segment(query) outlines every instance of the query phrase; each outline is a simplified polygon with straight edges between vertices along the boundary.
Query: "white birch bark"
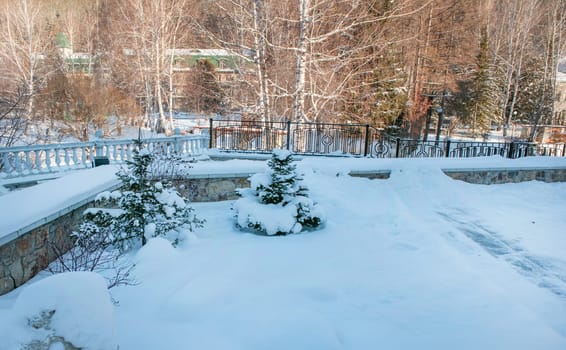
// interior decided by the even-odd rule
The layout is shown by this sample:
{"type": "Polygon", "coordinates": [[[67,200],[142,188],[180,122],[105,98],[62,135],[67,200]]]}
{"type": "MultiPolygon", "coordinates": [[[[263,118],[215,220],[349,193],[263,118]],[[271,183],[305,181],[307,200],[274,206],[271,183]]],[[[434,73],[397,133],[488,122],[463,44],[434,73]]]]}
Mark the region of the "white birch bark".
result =
{"type": "Polygon", "coordinates": [[[261,117],[262,122],[271,122],[270,112],[269,95],[269,91],[267,75],[266,50],[266,40],[265,36],[266,34],[264,18],[264,9],[262,0],[254,0],[253,7],[253,21],[254,25],[253,32],[256,56],[255,54],[256,67],[259,85],[259,109],[258,113],[261,117]]]}
{"type": "Polygon", "coordinates": [[[12,81],[13,85],[19,88],[22,84],[27,98],[27,102],[25,118],[29,121],[32,117],[34,112],[34,100],[36,89],[36,82],[39,78],[37,68],[41,60],[41,55],[45,50],[46,46],[41,28],[41,7],[35,2],[31,0],[23,0],[15,2],[7,3],[4,9],[4,17],[2,21],[2,35],[0,51],[2,58],[8,65],[4,67],[3,75],[12,81]]]}
{"type": "Polygon", "coordinates": [[[513,120],[515,108],[520,91],[521,81],[520,81],[523,68],[523,63],[529,42],[529,37],[534,21],[533,17],[538,0],[514,0],[504,4],[501,2],[501,11],[503,20],[499,19],[495,22],[499,27],[500,30],[496,36],[497,40],[502,48],[502,52],[495,52],[499,62],[503,63],[505,68],[501,110],[505,126],[504,129],[504,136],[507,136],[507,131],[513,120]]]}
{"type": "Polygon", "coordinates": [[[311,0],[298,0],[299,16],[298,24],[299,26],[299,32],[297,41],[296,52],[295,80],[294,93],[293,121],[302,122],[307,120],[304,110],[305,100],[305,83],[307,64],[307,39],[306,34],[308,29],[307,26],[310,19],[309,13],[311,0]]]}

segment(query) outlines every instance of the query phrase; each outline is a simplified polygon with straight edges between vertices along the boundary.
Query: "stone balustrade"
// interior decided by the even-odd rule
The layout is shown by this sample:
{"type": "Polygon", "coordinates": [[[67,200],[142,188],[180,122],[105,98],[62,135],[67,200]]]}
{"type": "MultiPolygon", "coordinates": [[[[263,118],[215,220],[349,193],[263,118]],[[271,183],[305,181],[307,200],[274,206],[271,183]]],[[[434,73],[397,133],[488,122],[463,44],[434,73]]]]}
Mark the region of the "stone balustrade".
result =
{"type": "MultiPolygon", "coordinates": [[[[105,158],[111,163],[122,163],[132,158],[135,145],[132,140],[105,140],[101,139],[89,142],[39,145],[19,147],[0,148],[0,178],[12,178],[33,175],[54,173],[69,170],[93,167],[94,158],[105,158]]],[[[168,155],[173,153],[194,156],[202,155],[208,147],[208,135],[189,135],[183,136],[143,139],[144,143],[149,150],[155,154],[168,155]]]]}

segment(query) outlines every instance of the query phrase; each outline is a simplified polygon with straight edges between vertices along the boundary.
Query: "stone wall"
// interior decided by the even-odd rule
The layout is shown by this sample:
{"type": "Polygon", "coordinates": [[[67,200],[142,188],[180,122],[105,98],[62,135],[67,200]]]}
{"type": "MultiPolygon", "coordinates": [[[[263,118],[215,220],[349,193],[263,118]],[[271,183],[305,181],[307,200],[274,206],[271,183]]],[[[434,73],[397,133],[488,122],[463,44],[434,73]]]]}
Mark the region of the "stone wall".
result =
{"type": "Polygon", "coordinates": [[[371,179],[387,179],[390,177],[391,171],[389,170],[384,170],[380,171],[351,171],[348,176],[357,177],[361,177],[371,179]]]}
{"type": "Polygon", "coordinates": [[[44,224],[0,246],[0,295],[5,294],[23,284],[48,266],[56,257],[54,248],[65,251],[72,243],[71,239],[69,234],[73,231],[81,220],[83,211],[88,207],[92,207],[92,203],[88,203],[50,222],[44,224]]]}
{"type": "Polygon", "coordinates": [[[192,177],[188,179],[176,180],[172,183],[181,194],[193,202],[205,202],[230,200],[239,198],[236,188],[248,188],[250,184],[248,179],[252,174],[239,174],[237,175],[212,177],[214,176],[200,177],[192,177]]]}
{"type": "MultiPolygon", "coordinates": [[[[94,206],[94,202],[89,202],[52,221],[35,228],[0,246],[0,295],[7,293],[23,284],[48,266],[56,257],[54,247],[64,251],[72,244],[70,233],[77,228],[82,219],[82,215],[85,209],[94,206]]],[[[248,178],[251,174],[240,174],[221,177],[206,176],[174,181],[174,185],[178,188],[179,192],[194,202],[220,201],[238,198],[236,189],[250,186],[248,178]]]]}
{"type": "MultiPolygon", "coordinates": [[[[483,184],[487,185],[494,184],[513,183],[531,181],[535,180],[545,182],[566,182],[566,168],[527,168],[523,169],[519,168],[507,169],[443,169],[444,173],[451,178],[474,184],[483,184]]],[[[390,171],[352,171],[349,175],[355,177],[361,177],[371,179],[388,179],[390,176],[390,171]]]]}
{"type": "Polygon", "coordinates": [[[449,169],[443,170],[445,174],[454,179],[463,181],[474,184],[483,184],[488,185],[492,184],[513,183],[537,180],[537,181],[550,182],[566,182],[566,168],[553,168],[541,168],[537,169],[460,169],[449,169]]]}

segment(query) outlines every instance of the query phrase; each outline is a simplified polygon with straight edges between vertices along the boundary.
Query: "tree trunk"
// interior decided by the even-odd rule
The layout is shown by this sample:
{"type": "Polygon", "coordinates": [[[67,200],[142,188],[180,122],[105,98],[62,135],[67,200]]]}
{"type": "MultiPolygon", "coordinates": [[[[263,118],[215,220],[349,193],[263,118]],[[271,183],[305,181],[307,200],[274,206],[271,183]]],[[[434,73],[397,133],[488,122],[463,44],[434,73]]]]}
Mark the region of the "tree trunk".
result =
{"type": "Polygon", "coordinates": [[[256,54],[255,59],[259,85],[259,114],[264,122],[271,122],[270,114],[269,93],[267,74],[266,57],[266,41],[265,34],[266,36],[265,25],[263,15],[263,0],[254,0],[253,8],[254,20],[254,43],[256,47],[256,54]]]}
{"type": "Polygon", "coordinates": [[[309,20],[310,0],[298,0],[299,12],[299,34],[297,43],[296,54],[295,79],[294,104],[293,117],[294,121],[303,122],[307,119],[304,113],[305,95],[305,82],[306,72],[307,50],[307,37],[306,39],[307,24],[309,20]]]}

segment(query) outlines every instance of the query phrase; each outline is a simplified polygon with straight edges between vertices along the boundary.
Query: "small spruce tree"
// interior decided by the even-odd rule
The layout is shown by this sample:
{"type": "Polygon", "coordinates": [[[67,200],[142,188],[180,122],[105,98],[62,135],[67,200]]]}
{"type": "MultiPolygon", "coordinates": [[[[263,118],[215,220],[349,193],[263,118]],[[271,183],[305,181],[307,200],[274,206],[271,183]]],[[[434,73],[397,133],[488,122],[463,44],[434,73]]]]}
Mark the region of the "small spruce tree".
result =
{"type": "Polygon", "coordinates": [[[117,246],[123,250],[127,250],[137,243],[146,244],[148,237],[164,236],[168,233],[179,228],[184,227],[192,231],[193,227],[200,227],[203,223],[194,214],[186,199],[180,196],[175,190],[164,184],[151,178],[149,170],[154,158],[144,146],[139,138],[135,143],[133,160],[127,162],[127,169],[120,170],[117,174],[122,184],[122,188],[111,193],[107,192],[102,193],[97,197],[97,201],[116,207],[118,209],[100,209],[87,211],[84,222],[89,225],[82,225],[80,231],[76,234],[79,239],[81,235],[88,235],[94,232],[105,235],[107,245],[117,246]],[[92,231],[92,225],[99,229],[92,231]]]}
{"type": "Polygon", "coordinates": [[[293,162],[292,154],[289,152],[283,152],[275,151],[267,165],[272,169],[270,176],[271,181],[266,186],[261,183],[257,189],[258,195],[261,199],[262,203],[267,204],[279,204],[286,205],[294,198],[299,195],[307,197],[307,188],[300,186],[301,177],[296,172],[296,166],[293,162]]]}
{"type": "Polygon", "coordinates": [[[300,232],[305,229],[314,229],[320,226],[325,220],[324,214],[317,204],[308,197],[308,189],[301,184],[302,178],[296,171],[296,167],[293,163],[292,155],[289,151],[279,150],[274,150],[271,158],[268,163],[270,170],[266,173],[255,174],[250,178],[251,188],[240,191],[242,198],[235,202],[233,208],[236,212],[237,224],[240,228],[251,229],[270,235],[282,235],[300,232]]]}

